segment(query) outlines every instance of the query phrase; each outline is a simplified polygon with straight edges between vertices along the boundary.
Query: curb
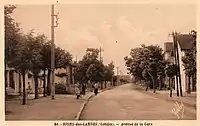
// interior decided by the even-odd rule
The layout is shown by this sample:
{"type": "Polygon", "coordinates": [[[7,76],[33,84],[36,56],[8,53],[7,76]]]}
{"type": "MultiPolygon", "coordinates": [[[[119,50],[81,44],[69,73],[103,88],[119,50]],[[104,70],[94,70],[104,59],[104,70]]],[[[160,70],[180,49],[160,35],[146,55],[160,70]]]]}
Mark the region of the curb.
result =
{"type": "Polygon", "coordinates": [[[158,96],[150,94],[150,92],[143,91],[146,89],[142,90],[144,89],[140,87],[135,87],[134,85],[134,89],[135,89],[141,92],[149,95],[153,97],[160,98],[161,98],[168,101],[175,102],[183,102],[184,104],[185,105],[189,107],[195,108],[196,110],[196,104],[192,104],[182,101],[180,100],[182,99],[173,99],[173,96],[172,98],[168,97],[164,97],[160,96],[156,95],[158,96]]]}
{"type": "Polygon", "coordinates": [[[82,105],[79,112],[78,113],[75,119],[76,120],[80,120],[80,117],[85,107],[89,100],[90,99],[95,95],[93,94],[91,95],[90,95],[82,105]]]}
{"type": "MultiPolygon", "coordinates": [[[[92,95],[90,95],[82,105],[81,108],[76,117],[75,120],[80,120],[81,115],[84,109],[88,102],[94,95],[93,93],[92,95]]],[[[113,86],[115,87],[111,87],[106,89],[101,90],[99,93],[110,90],[118,86],[113,86]]]]}

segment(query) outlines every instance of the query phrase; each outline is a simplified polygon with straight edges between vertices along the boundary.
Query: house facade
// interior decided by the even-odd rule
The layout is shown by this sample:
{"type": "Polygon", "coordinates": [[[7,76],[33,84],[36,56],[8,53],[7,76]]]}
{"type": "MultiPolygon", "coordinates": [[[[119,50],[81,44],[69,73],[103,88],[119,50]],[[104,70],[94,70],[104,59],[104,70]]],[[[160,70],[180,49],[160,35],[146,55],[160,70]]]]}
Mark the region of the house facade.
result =
{"type": "MultiPolygon", "coordinates": [[[[184,56],[186,51],[191,50],[194,46],[194,37],[191,36],[193,35],[185,34],[179,34],[181,35],[177,35],[176,37],[178,52],[179,57],[178,58],[180,70],[180,78],[182,87],[182,91],[185,92],[189,91],[188,90],[188,80],[189,82],[187,75],[185,74],[182,58],[184,56]]],[[[169,64],[176,64],[175,60],[174,51],[175,53],[174,48],[174,42],[166,42],[164,45],[164,55],[165,53],[164,57],[165,59],[168,63],[169,64]]],[[[178,81],[179,84],[179,80],[180,79],[176,80],[176,77],[174,77],[173,80],[173,84],[175,91],[177,88],[177,81],[178,81]]],[[[168,77],[165,81],[165,82],[167,85],[169,84],[168,77]]]]}
{"type": "MultiPolygon", "coordinates": [[[[183,84],[183,88],[186,89],[183,91],[188,91],[188,82],[192,80],[189,80],[187,75],[185,73],[183,64],[182,57],[185,56],[185,52],[189,51],[189,50],[193,49],[194,45],[195,47],[196,42],[195,38],[192,35],[188,34],[179,34],[181,35],[177,35],[176,39],[178,44],[178,52],[180,56],[179,57],[180,70],[181,78],[181,83],[183,84]]],[[[189,86],[191,86],[190,89],[192,89],[192,85],[189,86]]]]}
{"type": "MultiPolygon", "coordinates": [[[[6,67],[5,72],[5,88],[8,94],[11,95],[20,95],[23,91],[23,76],[19,73],[13,68],[6,67]]],[[[74,74],[75,65],[73,64],[71,64],[64,69],[64,68],[60,69],[56,69],[55,71],[54,82],[55,84],[59,84],[60,83],[68,85],[70,84],[74,84],[74,78],[73,74],[74,74]],[[62,74],[64,73],[67,75],[61,77],[56,75],[61,74],[62,74]]],[[[25,82],[26,90],[30,93],[35,93],[35,83],[33,75],[33,73],[29,71],[25,74],[25,82]]],[[[41,71],[39,75],[38,82],[38,93],[41,94],[43,93],[43,86],[44,80],[43,73],[45,72],[41,71]]],[[[46,88],[47,86],[47,76],[48,72],[46,70],[45,74],[46,73],[45,77],[46,81],[46,88]]]]}
{"type": "MultiPolygon", "coordinates": [[[[23,91],[23,78],[22,74],[19,73],[13,68],[6,67],[5,72],[5,88],[8,94],[11,95],[18,95],[22,93],[23,91]]],[[[35,91],[35,84],[33,75],[29,70],[27,73],[26,71],[25,78],[25,82],[26,90],[30,92],[30,93],[34,93],[35,91]]],[[[42,77],[39,77],[38,80],[38,89],[39,93],[42,93],[43,91],[43,82],[44,82],[42,77]]],[[[42,71],[40,75],[43,74],[42,71]]],[[[47,77],[46,78],[47,80],[47,77]]]]}

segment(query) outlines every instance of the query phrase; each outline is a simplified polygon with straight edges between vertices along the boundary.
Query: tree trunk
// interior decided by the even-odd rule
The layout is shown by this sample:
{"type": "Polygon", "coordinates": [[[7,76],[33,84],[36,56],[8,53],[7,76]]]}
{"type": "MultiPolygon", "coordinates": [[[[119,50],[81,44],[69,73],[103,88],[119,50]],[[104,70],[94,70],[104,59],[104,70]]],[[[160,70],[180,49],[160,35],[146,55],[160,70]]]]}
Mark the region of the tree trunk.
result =
{"type": "Polygon", "coordinates": [[[38,99],[38,76],[36,75],[34,75],[35,88],[35,99],[38,99]]]}
{"type": "Polygon", "coordinates": [[[26,103],[26,87],[25,76],[25,72],[23,72],[22,76],[23,74],[23,100],[22,105],[25,105],[26,103]]]}
{"type": "Polygon", "coordinates": [[[105,83],[105,88],[107,88],[106,84],[106,80],[105,83]]]}
{"type": "Polygon", "coordinates": [[[175,91],[175,80],[172,76],[172,80],[173,88],[175,91]]]}
{"type": "Polygon", "coordinates": [[[153,80],[153,93],[156,93],[156,77],[153,77],[152,82],[153,80]]]}
{"type": "Polygon", "coordinates": [[[50,79],[51,71],[52,70],[48,69],[48,73],[47,82],[47,95],[50,96],[51,94],[51,86],[50,79]]]}
{"type": "Polygon", "coordinates": [[[44,79],[43,82],[43,96],[46,97],[46,70],[44,68],[43,72],[44,70],[43,79],[44,79]]]}
{"type": "Polygon", "coordinates": [[[162,77],[160,77],[159,82],[160,82],[159,85],[159,90],[163,89],[162,88],[162,77]]]}
{"type": "Polygon", "coordinates": [[[103,84],[101,80],[100,84],[101,82],[101,89],[103,89],[103,84]]]}
{"type": "Polygon", "coordinates": [[[192,93],[191,92],[190,86],[191,82],[191,76],[188,76],[188,81],[189,79],[188,84],[188,94],[192,93]]]}
{"type": "Polygon", "coordinates": [[[147,81],[146,79],[147,84],[146,85],[146,91],[148,91],[149,83],[148,79],[147,81]]]}
{"type": "Polygon", "coordinates": [[[169,77],[169,85],[170,93],[170,97],[172,97],[172,86],[171,79],[173,78],[169,77]]]}
{"type": "Polygon", "coordinates": [[[7,113],[8,112],[7,101],[8,96],[6,88],[8,86],[7,81],[7,71],[5,69],[5,77],[4,75],[5,79],[5,93],[4,91],[5,95],[5,113],[7,113]]]}
{"type": "Polygon", "coordinates": [[[21,74],[19,72],[19,94],[21,95],[22,94],[21,89],[21,74]]]}
{"type": "Polygon", "coordinates": [[[195,73],[192,77],[192,90],[194,93],[195,89],[195,84],[196,86],[195,77],[195,73]]]}

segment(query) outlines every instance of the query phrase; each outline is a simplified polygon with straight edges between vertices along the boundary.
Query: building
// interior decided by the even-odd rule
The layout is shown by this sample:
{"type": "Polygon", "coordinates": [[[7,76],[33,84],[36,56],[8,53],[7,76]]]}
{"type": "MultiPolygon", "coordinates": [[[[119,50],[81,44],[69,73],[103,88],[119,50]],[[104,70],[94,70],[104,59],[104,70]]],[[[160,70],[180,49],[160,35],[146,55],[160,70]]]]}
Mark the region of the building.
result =
{"type": "MultiPolygon", "coordinates": [[[[177,46],[178,50],[179,60],[178,58],[180,69],[180,75],[182,87],[182,91],[185,92],[188,90],[188,78],[186,74],[185,73],[183,64],[182,59],[182,58],[185,54],[185,52],[192,49],[195,45],[195,40],[193,36],[188,34],[180,34],[176,36],[177,46]]],[[[174,47],[174,42],[166,42],[164,45],[164,55],[165,59],[168,63],[169,64],[175,64],[175,57],[174,52],[175,54],[174,47]]],[[[173,84],[175,89],[177,88],[176,85],[176,81],[177,83],[175,76],[173,79],[173,84]]],[[[168,79],[164,80],[167,82],[165,82],[168,86],[169,82],[168,84],[168,79]]],[[[179,83],[179,80],[178,81],[179,83]]]]}
{"type": "MultiPolygon", "coordinates": [[[[164,43],[164,58],[167,63],[167,65],[170,65],[175,64],[175,60],[173,46],[173,42],[168,42],[164,43]]],[[[171,81],[172,85],[172,86],[175,90],[176,79],[174,76],[171,81]]],[[[166,87],[169,87],[169,78],[167,77],[165,77],[165,83],[166,87]]]]}
{"type": "MultiPolygon", "coordinates": [[[[11,95],[18,95],[22,93],[23,89],[23,76],[14,69],[15,68],[10,68],[6,66],[5,73],[5,87],[7,91],[8,94],[11,95]]],[[[28,88],[30,93],[34,93],[35,91],[35,84],[33,75],[29,70],[25,75],[26,88],[28,91],[28,88]]],[[[40,77],[38,79],[38,85],[39,93],[43,92],[43,88],[42,90],[43,84],[43,79],[40,77]]],[[[43,73],[41,71],[41,74],[40,75],[43,73]]]]}
{"type": "MultiPolygon", "coordinates": [[[[17,72],[14,68],[10,68],[6,66],[5,75],[5,88],[8,94],[11,95],[18,95],[22,93],[23,91],[23,78],[21,74],[17,72]]],[[[77,64],[71,64],[65,68],[60,69],[56,69],[55,71],[54,82],[56,84],[63,83],[61,84],[66,84],[66,86],[72,84],[74,84],[74,72],[76,65],[77,64]]],[[[29,71],[25,74],[26,90],[30,93],[35,93],[35,83],[33,75],[34,74],[30,71],[29,71]]],[[[43,93],[44,74],[44,73],[42,70],[39,75],[38,82],[38,93],[41,94],[43,93]]],[[[46,81],[44,82],[46,82],[45,86],[47,87],[47,81],[48,71],[44,72],[46,73],[45,77],[46,81]]]]}
{"type": "MultiPolygon", "coordinates": [[[[176,40],[177,38],[178,46],[179,60],[180,68],[181,82],[183,86],[183,90],[185,93],[188,89],[188,77],[185,73],[183,64],[182,59],[182,57],[186,54],[184,53],[190,50],[194,48],[192,47],[195,47],[196,41],[194,37],[192,35],[188,34],[179,34],[181,35],[177,35],[176,40]]],[[[190,86],[192,86],[191,84],[190,86]]],[[[190,89],[192,89],[191,87],[190,89]]]]}
{"type": "Polygon", "coordinates": [[[131,76],[129,75],[120,75],[120,79],[122,79],[127,82],[131,82],[131,76]]]}

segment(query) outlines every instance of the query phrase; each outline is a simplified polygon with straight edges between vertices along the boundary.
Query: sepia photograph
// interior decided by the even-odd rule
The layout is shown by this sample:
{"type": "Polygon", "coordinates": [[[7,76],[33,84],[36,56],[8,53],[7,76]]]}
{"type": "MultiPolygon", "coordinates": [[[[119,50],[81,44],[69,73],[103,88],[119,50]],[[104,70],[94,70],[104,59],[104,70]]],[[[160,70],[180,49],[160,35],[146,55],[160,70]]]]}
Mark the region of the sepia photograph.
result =
{"type": "Polygon", "coordinates": [[[173,4],[155,3],[129,3],[84,3],[70,3],[66,4],[57,2],[54,4],[10,4],[4,5],[4,49],[4,62],[5,104],[5,121],[33,121],[72,120],[91,120],[95,121],[102,120],[197,120],[197,91],[196,42],[197,30],[196,21],[197,5],[193,4],[177,3],[173,4]]]}

